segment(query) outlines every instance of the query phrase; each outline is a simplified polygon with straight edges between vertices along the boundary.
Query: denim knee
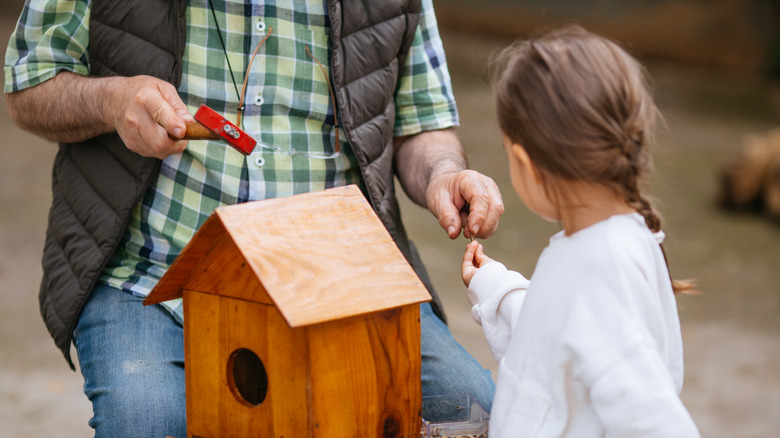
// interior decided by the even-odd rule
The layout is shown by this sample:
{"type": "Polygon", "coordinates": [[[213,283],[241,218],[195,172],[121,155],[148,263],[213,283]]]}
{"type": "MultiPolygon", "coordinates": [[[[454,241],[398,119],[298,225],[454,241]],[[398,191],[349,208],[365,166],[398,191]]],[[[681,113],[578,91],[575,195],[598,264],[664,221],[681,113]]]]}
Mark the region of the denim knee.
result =
{"type": "Polygon", "coordinates": [[[489,412],[495,390],[495,385],[490,371],[486,369],[455,340],[446,324],[433,313],[430,303],[423,303],[420,308],[421,318],[422,389],[424,396],[435,395],[470,394],[489,412]]]}
{"type": "Polygon", "coordinates": [[[89,424],[95,429],[95,437],[135,437],[158,436],[186,437],[186,402],[184,394],[184,386],[183,365],[171,364],[165,365],[137,360],[124,360],[109,374],[105,376],[106,384],[93,384],[89,389],[85,383],[85,391],[93,404],[94,415],[89,424]],[[171,378],[181,372],[181,378],[171,378]]]}
{"type": "Polygon", "coordinates": [[[106,286],[97,286],[84,308],[74,331],[74,340],[84,381],[84,391],[93,406],[93,418],[89,421],[97,437],[186,436],[186,409],[183,340],[183,330],[168,312],[159,306],[143,306],[140,298],[106,286]]]}

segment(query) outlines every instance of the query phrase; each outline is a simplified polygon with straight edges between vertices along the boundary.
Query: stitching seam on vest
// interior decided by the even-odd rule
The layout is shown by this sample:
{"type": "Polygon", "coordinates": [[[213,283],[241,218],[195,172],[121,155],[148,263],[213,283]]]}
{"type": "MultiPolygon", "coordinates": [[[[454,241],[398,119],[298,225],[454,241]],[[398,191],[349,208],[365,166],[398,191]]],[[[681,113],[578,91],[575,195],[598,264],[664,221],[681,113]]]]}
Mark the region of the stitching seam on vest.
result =
{"type": "MultiPolygon", "coordinates": [[[[71,213],[71,217],[76,218],[76,222],[80,227],[84,234],[88,236],[93,245],[96,250],[96,252],[101,253],[99,243],[95,239],[88,231],[85,226],[78,217],[75,212],[68,200],[66,196],[61,194],[63,200],[63,204],[71,213]]],[[[59,238],[56,238],[55,241],[62,252],[64,253],[64,247],[62,243],[59,238]]],[[[73,266],[69,258],[65,257],[68,262],[69,267],[71,272],[75,273],[76,271],[73,266]]],[[[54,235],[58,237],[60,236],[54,235]]]]}
{"type": "MultiPolygon", "coordinates": [[[[344,84],[341,88],[342,89],[349,87],[351,85],[363,80],[367,80],[369,76],[376,74],[383,71],[386,71],[392,68],[393,66],[398,64],[398,59],[394,57],[389,64],[387,64],[383,67],[377,69],[367,73],[364,75],[344,84]]],[[[399,74],[400,76],[400,71],[399,74]]],[[[393,100],[395,99],[390,99],[393,100]]]]}
{"type": "MultiPolygon", "coordinates": [[[[113,208],[111,203],[107,201],[105,197],[102,196],[91,182],[85,178],[84,179],[85,183],[89,186],[93,193],[114,215],[115,219],[120,216],[113,208]]],[[[100,146],[104,148],[107,153],[112,156],[117,164],[129,175],[135,180],[136,185],[138,185],[143,181],[139,178],[124,165],[120,159],[101,143],[100,146]]],[[[71,165],[77,168],[82,176],[88,174],[76,164],[76,161],[71,158],[70,161],[71,165]]],[[[78,218],[78,216],[74,213],[74,217],[78,218]]],[[[88,232],[86,227],[83,228],[88,232]]],[[[70,204],[68,204],[69,208],[70,204]]],[[[72,207],[71,210],[73,212],[72,207]]]]}
{"type": "Polygon", "coordinates": [[[397,19],[402,18],[406,21],[406,16],[412,14],[421,14],[421,10],[417,12],[405,12],[398,15],[393,16],[378,22],[376,22],[365,27],[357,29],[347,34],[341,34],[341,40],[343,41],[344,39],[364,30],[372,28],[385,23],[389,21],[397,19]]]}

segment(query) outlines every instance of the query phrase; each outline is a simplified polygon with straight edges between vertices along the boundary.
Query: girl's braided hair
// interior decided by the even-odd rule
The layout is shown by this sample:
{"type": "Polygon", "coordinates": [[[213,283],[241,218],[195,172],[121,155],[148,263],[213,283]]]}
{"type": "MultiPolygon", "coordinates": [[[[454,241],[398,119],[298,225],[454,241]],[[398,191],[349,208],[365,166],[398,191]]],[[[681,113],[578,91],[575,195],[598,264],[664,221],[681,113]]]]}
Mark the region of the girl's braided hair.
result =
{"type": "MultiPolygon", "coordinates": [[[[614,42],[576,27],[568,27],[539,37],[511,45],[499,55],[500,66],[495,88],[499,125],[504,134],[514,143],[521,143],[547,183],[552,175],[558,179],[602,184],[611,188],[642,216],[650,229],[655,232],[661,230],[661,217],[640,188],[653,169],[649,148],[658,115],[642,66],[614,42]]],[[[692,289],[693,283],[672,280],[675,292],[692,289]]]]}

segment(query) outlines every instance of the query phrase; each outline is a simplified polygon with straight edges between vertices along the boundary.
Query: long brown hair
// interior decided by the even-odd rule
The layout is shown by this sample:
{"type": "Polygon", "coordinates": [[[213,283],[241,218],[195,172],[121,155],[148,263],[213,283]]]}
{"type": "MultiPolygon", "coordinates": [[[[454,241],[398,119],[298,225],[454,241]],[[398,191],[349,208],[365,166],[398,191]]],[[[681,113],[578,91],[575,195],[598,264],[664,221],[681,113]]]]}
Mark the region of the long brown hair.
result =
{"type": "MultiPolygon", "coordinates": [[[[643,217],[649,229],[657,233],[661,228],[661,218],[648,197],[642,193],[641,186],[652,171],[653,164],[649,150],[658,114],[642,66],[614,42],[578,27],[568,27],[533,39],[516,43],[505,49],[498,58],[500,65],[495,90],[499,125],[504,134],[514,143],[522,145],[541,174],[547,191],[551,175],[558,179],[602,184],[612,189],[643,217]]],[[[692,289],[692,281],[673,281],[674,292],[692,289]]]]}

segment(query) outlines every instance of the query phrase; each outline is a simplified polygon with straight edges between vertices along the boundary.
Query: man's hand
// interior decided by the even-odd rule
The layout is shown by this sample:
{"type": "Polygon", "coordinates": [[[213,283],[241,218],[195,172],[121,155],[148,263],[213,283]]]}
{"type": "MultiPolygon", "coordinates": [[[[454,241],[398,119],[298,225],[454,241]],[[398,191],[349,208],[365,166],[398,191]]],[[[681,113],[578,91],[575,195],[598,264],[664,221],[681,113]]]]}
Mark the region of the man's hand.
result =
{"type": "Polygon", "coordinates": [[[476,237],[485,238],[491,236],[496,230],[504,208],[501,196],[497,186],[492,179],[475,171],[467,169],[467,164],[460,141],[452,128],[443,130],[423,132],[414,136],[395,138],[395,164],[396,172],[404,189],[412,200],[430,210],[451,239],[457,238],[463,228],[465,237],[476,237]]]}
{"type": "Polygon", "coordinates": [[[140,155],[161,158],[184,151],[187,141],[176,141],[171,138],[182,138],[186,130],[185,122],[194,121],[172,84],[149,76],[138,76],[124,79],[122,86],[111,90],[113,95],[112,101],[116,102],[115,111],[111,112],[112,123],[127,147],[140,155]]]}
{"type": "Polygon", "coordinates": [[[173,140],[169,136],[181,138],[186,127],[185,123],[193,120],[173,86],[167,82],[148,76],[96,78],[86,77],[63,71],[53,78],[39,85],[7,95],[7,105],[12,119],[21,128],[53,141],[62,142],[80,142],[104,133],[117,131],[128,148],[144,156],[162,158],[183,151],[188,142],[173,140]]]}
{"type": "Polygon", "coordinates": [[[491,178],[471,170],[464,170],[457,172],[441,174],[431,180],[426,191],[426,199],[429,210],[433,213],[450,238],[454,239],[459,236],[462,228],[465,237],[469,238],[474,237],[485,238],[490,236],[496,231],[500,218],[504,212],[504,208],[501,196],[497,186],[491,178]]]}

